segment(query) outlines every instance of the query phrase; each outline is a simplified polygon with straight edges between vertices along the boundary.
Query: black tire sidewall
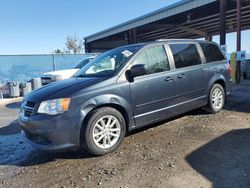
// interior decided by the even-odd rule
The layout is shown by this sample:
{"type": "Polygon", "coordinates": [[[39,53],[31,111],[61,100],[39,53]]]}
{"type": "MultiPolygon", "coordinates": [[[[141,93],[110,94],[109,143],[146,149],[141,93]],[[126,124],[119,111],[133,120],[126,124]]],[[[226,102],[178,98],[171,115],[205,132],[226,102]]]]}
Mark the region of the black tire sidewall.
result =
{"type": "Polygon", "coordinates": [[[95,110],[91,112],[90,116],[86,125],[86,127],[84,130],[84,143],[83,143],[85,147],[88,152],[94,155],[104,155],[109,153],[113,151],[119,147],[119,146],[123,141],[125,136],[126,130],[126,123],[124,119],[124,118],[120,112],[113,108],[107,107],[102,107],[104,108],[95,109],[95,110]],[[117,118],[120,124],[121,128],[121,133],[119,138],[115,145],[107,149],[103,149],[98,147],[94,142],[92,135],[93,130],[95,123],[102,117],[107,115],[111,115],[117,118]]]}
{"type": "Polygon", "coordinates": [[[222,86],[219,84],[214,84],[210,91],[209,96],[209,109],[212,113],[216,113],[222,110],[225,103],[225,91],[223,87],[224,86],[222,86]],[[212,94],[215,89],[217,89],[217,88],[221,90],[223,94],[223,104],[221,108],[219,109],[215,109],[213,106],[212,98],[212,94]]]}

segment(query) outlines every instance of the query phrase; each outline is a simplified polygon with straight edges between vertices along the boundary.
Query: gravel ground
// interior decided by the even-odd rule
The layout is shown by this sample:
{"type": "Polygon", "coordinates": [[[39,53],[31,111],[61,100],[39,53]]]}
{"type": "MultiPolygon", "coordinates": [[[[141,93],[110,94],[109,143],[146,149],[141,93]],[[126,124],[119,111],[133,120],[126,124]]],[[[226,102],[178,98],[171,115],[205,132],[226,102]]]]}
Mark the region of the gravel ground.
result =
{"type": "Polygon", "coordinates": [[[178,187],[182,188],[207,187],[212,187],[216,188],[223,187],[250,187],[250,127],[250,82],[246,81],[241,84],[234,87],[225,107],[221,112],[215,115],[205,113],[203,110],[197,110],[170,120],[135,131],[126,137],[124,142],[116,152],[102,157],[93,157],[87,154],[83,151],[75,151],[67,153],[49,153],[37,150],[24,142],[21,136],[17,121],[19,101],[8,104],[0,104],[0,187],[8,188],[11,187],[60,187],[143,187],[178,187]]]}

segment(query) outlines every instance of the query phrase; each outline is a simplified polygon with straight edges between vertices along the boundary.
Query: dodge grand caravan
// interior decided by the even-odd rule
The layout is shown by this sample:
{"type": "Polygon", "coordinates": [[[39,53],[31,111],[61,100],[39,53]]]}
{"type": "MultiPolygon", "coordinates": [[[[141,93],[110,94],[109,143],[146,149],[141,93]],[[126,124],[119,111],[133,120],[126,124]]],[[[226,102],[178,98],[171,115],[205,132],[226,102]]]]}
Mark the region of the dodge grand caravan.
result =
{"type": "Polygon", "coordinates": [[[189,40],[166,40],[157,42],[129,45],[117,48],[104,53],[85,66],[70,79],[64,80],[49,84],[27,95],[23,100],[20,112],[20,125],[27,141],[39,149],[51,151],[58,151],[82,148],[95,155],[103,155],[113,151],[122,143],[126,132],[178,115],[197,108],[205,107],[212,113],[219,112],[223,107],[226,96],[230,90],[229,66],[226,62],[225,57],[217,44],[205,41],[189,40]]]}

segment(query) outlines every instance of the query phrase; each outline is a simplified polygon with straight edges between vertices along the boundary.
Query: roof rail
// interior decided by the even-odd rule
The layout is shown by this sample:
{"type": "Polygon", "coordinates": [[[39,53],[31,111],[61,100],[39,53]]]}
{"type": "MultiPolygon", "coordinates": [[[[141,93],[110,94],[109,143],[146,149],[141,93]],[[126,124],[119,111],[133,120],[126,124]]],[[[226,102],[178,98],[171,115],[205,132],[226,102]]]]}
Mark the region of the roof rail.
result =
{"type": "Polygon", "coordinates": [[[187,41],[187,40],[191,41],[195,41],[195,39],[156,39],[158,40],[154,40],[158,42],[171,41],[178,41],[181,40],[179,41],[183,40],[187,41]]]}

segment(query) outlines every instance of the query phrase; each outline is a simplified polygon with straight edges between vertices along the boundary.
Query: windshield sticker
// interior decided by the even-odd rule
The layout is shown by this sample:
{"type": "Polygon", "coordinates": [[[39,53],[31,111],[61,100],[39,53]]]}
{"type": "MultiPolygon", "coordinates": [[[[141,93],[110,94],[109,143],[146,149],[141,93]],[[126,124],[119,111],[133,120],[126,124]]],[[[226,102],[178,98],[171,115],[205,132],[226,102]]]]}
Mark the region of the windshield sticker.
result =
{"type": "Polygon", "coordinates": [[[113,58],[109,59],[111,60],[112,71],[113,70],[115,69],[115,59],[113,58]]]}
{"type": "Polygon", "coordinates": [[[128,50],[124,50],[122,53],[125,57],[129,57],[130,56],[134,54],[132,52],[128,50]]]}

